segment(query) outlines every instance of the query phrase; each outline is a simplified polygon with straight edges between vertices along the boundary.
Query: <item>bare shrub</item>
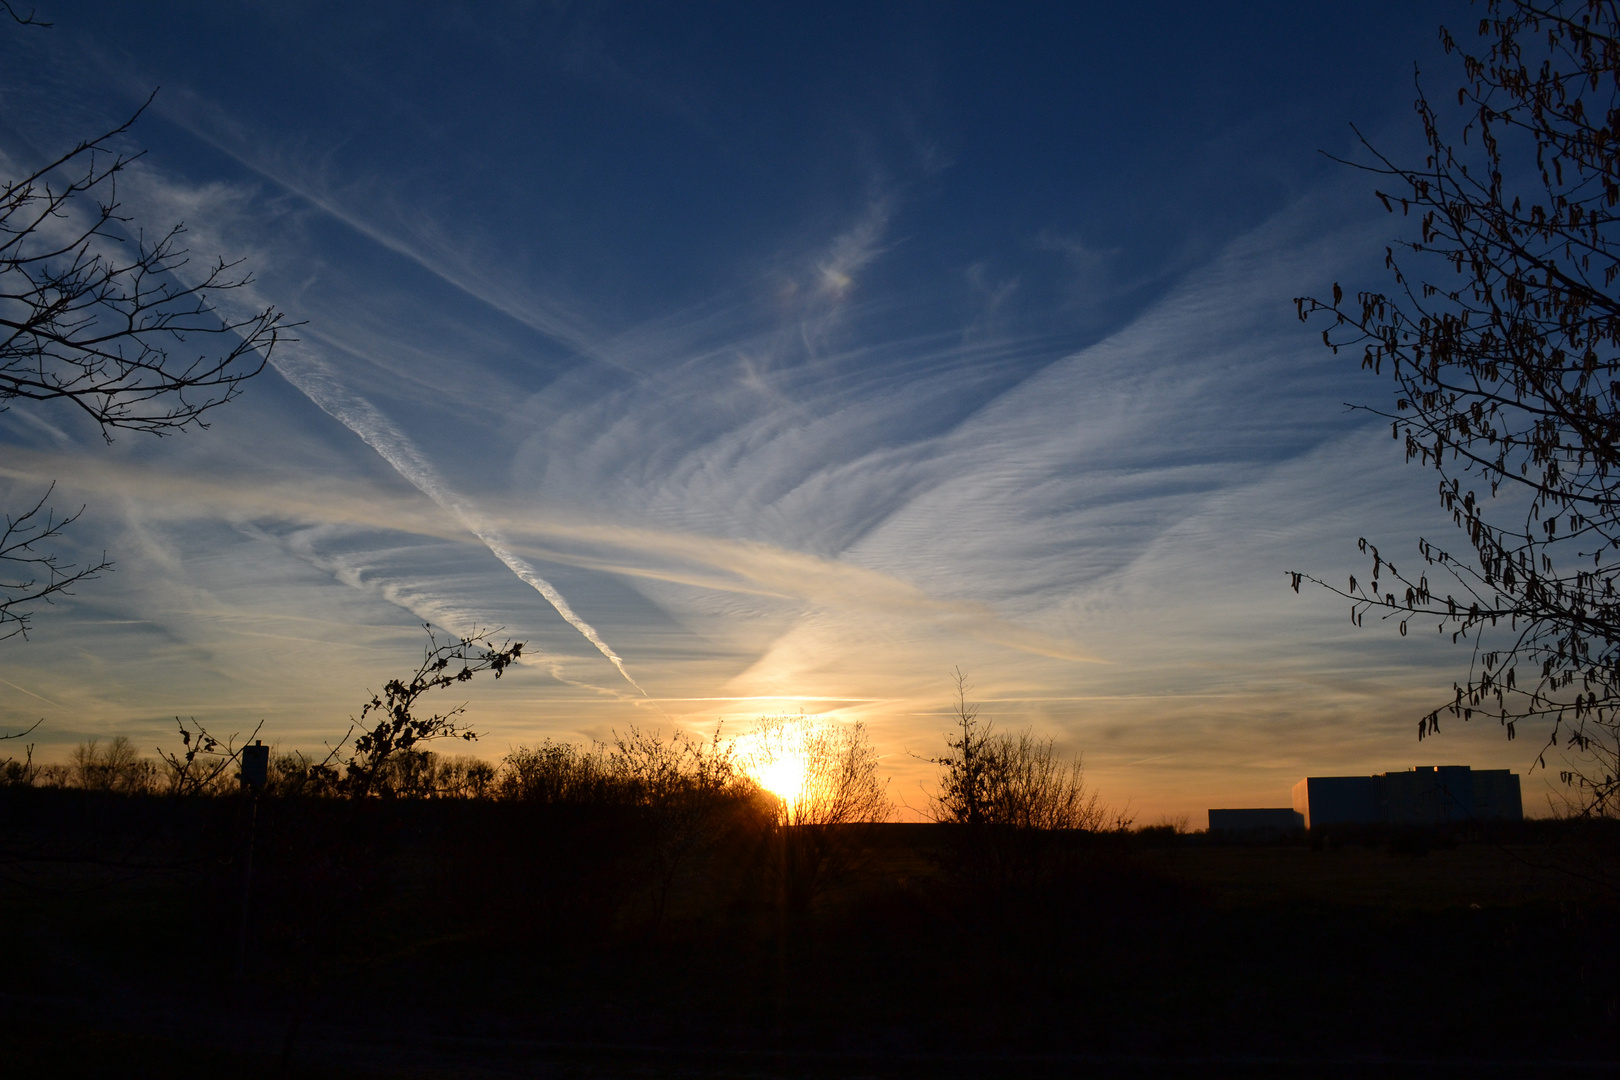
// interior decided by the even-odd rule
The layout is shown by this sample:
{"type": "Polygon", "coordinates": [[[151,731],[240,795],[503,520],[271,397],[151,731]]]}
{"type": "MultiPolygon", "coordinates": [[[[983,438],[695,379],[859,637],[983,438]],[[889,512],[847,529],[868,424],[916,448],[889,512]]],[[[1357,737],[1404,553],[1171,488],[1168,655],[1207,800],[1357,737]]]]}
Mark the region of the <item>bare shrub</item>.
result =
{"type": "Polygon", "coordinates": [[[68,766],[71,786],[90,791],[115,792],[121,794],[141,794],[153,791],[157,781],[156,763],[141,757],[127,737],[120,734],[105,744],[94,738],[74,748],[68,766]]]}
{"type": "Polygon", "coordinates": [[[1109,817],[1098,792],[1085,784],[1083,759],[1062,760],[1056,753],[1054,738],[1040,739],[1027,730],[1016,735],[1000,733],[989,740],[985,808],[986,822],[1025,829],[1100,831],[1108,825],[1109,817]]]}
{"type": "Polygon", "coordinates": [[[862,723],[840,724],[821,717],[797,716],[761,717],[756,730],[741,740],[738,762],[743,772],[768,794],[773,813],[768,836],[768,876],[784,909],[803,913],[816,897],[850,874],[861,858],[866,839],[864,827],[889,819],[894,809],[878,772],[879,757],[862,723]]]}
{"type": "MultiPolygon", "coordinates": [[[[159,751],[160,759],[167,772],[163,779],[166,790],[174,795],[219,795],[234,792],[238,787],[239,772],[233,771],[240,761],[243,748],[236,746],[237,734],[233,734],[222,741],[209,733],[204,726],[192,719],[193,731],[176,718],[183,749],[178,752],[159,751]]],[[[248,735],[248,740],[254,739],[262,727],[262,722],[248,735]]]]}
{"type": "Polygon", "coordinates": [[[492,789],[496,798],[545,804],[602,805],[621,801],[601,747],[584,750],[572,744],[548,739],[534,747],[519,746],[505,757],[496,773],[492,789]]]}
{"type": "Polygon", "coordinates": [[[1057,754],[1054,737],[1039,738],[1028,730],[1015,734],[994,732],[991,723],[980,724],[978,708],[966,701],[967,678],[958,669],[955,673],[957,731],[946,736],[946,753],[930,760],[941,768],[938,790],[930,799],[931,815],[937,822],[1031,830],[1111,831],[1128,827],[1130,821],[1123,811],[1112,811],[1102,803],[1100,793],[1086,785],[1082,756],[1068,760],[1057,754]]]}
{"type": "Polygon", "coordinates": [[[482,798],[491,795],[495,776],[494,767],[480,759],[466,755],[441,755],[429,750],[412,749],[397,751],[378,767],[377,779],[378,789],[385,789],[397,797],[429,799],[442,798],[482,798]]]}
{"type": "Polygon", "coordinates": [[[73,786],[73,767],[65,763],[51,763],[34,766],[33,781],[34,786],[45,788],[65,788],[73,786]]]}
{"type": "Polygon", "coordinates": [[[271,754],[266,785],[262,795],[276,798],[329,797],[341,794],[336,782],[335,771],[329,765],[312,761],[299,751],[283,754],[271,754]]]}
{"type": "Polygon", "coordinates": [[[492,794],[496,772],[495,767],[485,760],[467,755],[436,755],[436,790],[440,797],[471,799],[488,798],[492,794]]]}
{"type": "Polygon", "coordinates": [[[930,760],[940,768],[937,792],[929,800],[934,821],[959,826],[951,859],[953,869],[974,887],[996,894],[1037,887],[1059,875],[1072,872],[1075,854],[1073,835],[1124,830],[1132,823],[1126,812],[1106,807],[1097,791],[1086,785],[1082,757],[1066,759],[1057,753],[1053,737],[1041,738],[1026,730],[1017,734],[995,732],[989,722],[980,723],[978,707],[966,701],[967,680],[959,668],[953,675],[956,691],[956,731],[946,735],[946,753],[930,760]]]}

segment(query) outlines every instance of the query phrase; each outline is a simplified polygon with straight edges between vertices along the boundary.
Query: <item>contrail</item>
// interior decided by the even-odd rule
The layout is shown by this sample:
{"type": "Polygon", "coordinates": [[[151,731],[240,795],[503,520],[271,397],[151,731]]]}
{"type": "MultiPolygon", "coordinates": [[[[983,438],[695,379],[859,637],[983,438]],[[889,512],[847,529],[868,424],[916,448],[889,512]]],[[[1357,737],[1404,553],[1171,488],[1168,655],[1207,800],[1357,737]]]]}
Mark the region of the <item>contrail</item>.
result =
{"type": "Polygon", "coordinates": [[[43,701],[52,706],[65,711],[65,707],[45,697],[0,677],[0,682],[12,688],[37,699],[43,701]]]}
{"type": "Polygon", "coordinates": [[[530,565],[510,551],[503,537],[479,523],[477,515],[440,481],[435,471],[410,440],[370,403],[336,384],[314,361],[289,361],[283,349],[269,362],[291,384],[325,412],[351,430],[389,462],[401,476],[451,514],[519,578],[542,595],[560,615],[608,659],[629,684],[651,702],[652,698],[629,673],[623,661],[589,624],[577,615],[559,591],[530,565]]]}
{"type": "Polygon", "coordinates": [[[621,659],[605,642],[592,627],[575,613],[562,595],[527,563],[509,551],[500,535],[484,531],[463,517],[463,523],[519,578],[539,592],[552,606],[614,665],[627,682],[645,697],[651,698],[629,673],[621,659]]]}

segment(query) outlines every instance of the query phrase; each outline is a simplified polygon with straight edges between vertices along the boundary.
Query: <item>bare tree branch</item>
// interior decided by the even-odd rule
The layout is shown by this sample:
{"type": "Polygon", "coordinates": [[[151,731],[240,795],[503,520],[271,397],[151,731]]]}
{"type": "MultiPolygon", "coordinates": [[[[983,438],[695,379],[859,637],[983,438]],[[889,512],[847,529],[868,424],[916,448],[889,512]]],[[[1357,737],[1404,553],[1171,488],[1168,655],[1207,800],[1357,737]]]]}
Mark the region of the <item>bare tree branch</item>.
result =
{"type": "Polygon", "coordinates": [[[37,602],[52,603],[55,595],[70,595],[74,584],[95,578],[113,566],[104,556],[98,563],[81,565],[64,563],[58,554],[40,549],[44,542],[60,536],[79,516],[82,510],[60,519],[46,505],[54,483],[31,507],[16,517],[6,513],[4,530],[0,532],[0,640],[20,635],[26,638],[32,619],[31,605],[37,602]]]}
{"type": "Polygon", "coordinates": [[[68,402],[94,421],[108,441],[119,428],[161,435],[205,425],[203,414],[237,396],[244,381],[259,373],[286,329],[274,307],[236,318],[223,316],[216,305],[218,295],[247,287],[252,278],[237,271],[240,263],[217,260],[187,282],[188,252],[181,244],[183,224],[151,238],[123,212],[117,197],[116,176],[135,159],[112,145],[140,116],[140,110],[129,121],[0,189],[0,410],[16,399],[68,402]]]}
{"type": "Polygon", "coordinates": [[[27,15],[20,14],[16,8],[7,0],[0,0],[0,8],[19,25],[50,29],[54,24],[36,19],[34,10],[30,9],[27,15]]]}
{"type": "MultiPolygon", "coordinates": [[[[126,122],[69,150],[22,178],[0,182],[0,413],[17,400],[66,403],[94,422],[107,442],[121,429],[160,436],[207,425],[204,414],[239,395],[243,383],[260,372],[289,327],[273,307],[236,315],[223,313],[217,299],[252,284],[238,263],[220,259],[195,269],[182,242],[184,224],[150,236],[123,211],[117,196],[117,175],[138,157],[116,145],[150,103],[150,97],[126,122]]],[[[61,536],[80,514],[58,518],[46,505],[50,489],[26,511],[7,520],[0,542],[0,640],[27,633],[33,607],[112,567],[110,561],[72,565],[46,549],[45,542],[61,536]]],[[[48,26],[4,1],[0,8],[20,25],[48,26]]]]}
{"type": "Polygon", "coordinates": [[[1478,55],[1467,52],[1442,28],[1445,51],[1461,53],[1464,80],[1451,105],[1430,101],[1419,83],[1416,108],[1428,147],[1422,165],[1399,165],[1362,138],[1371,162],[1356,165],[1391,184],[1374,192],[1388,212],[1417,219],[1418,234],[1386,249],[1394,290],[1296,299],[1301,320],[1325,317],[1324,344],[1359,351],[1362,368],[1395,379],[1394,409],[1367,409],[1387,419],[1408,460],[1436,469],[1440,504],[1467,539],[1462,556],[1420,540],[1423,573],[1401,574],[1364,538],[1359,546],[1373,561],[1368,581],[1329,585],[1307,573],[1289,572],[1293,589],[1308,580],[1349,601],[1354,624],[1373,611],[1406,634],[1414,620],[1473,644],[1473,664],[1448,701],[1419,720],[1418,738],[1438,732],[1440,715],[1496,718],[1510,740],[1527,720],[1543,725],[1548,738],[1535,764],[1546,768],[1548,751],[1563,755],[1562,778],[1579,813],[1620,814],[1620,425],[1620,37],[1620,8],[1610,0],[1488,0],[1478,55]],[[1496,498],[1512,497],[1506,520],[1496,498]],[[1464,488],[1464,477],[1478,478],[1480,491],[1464,488]]]}
{"type": "Polygon", "coordinates": [[[475,740],[478,736],[459,719],[466,709],[465,702],[440,713],[418,715],[417,702],[428,692],[471,680],[476,673],[488,670],[497,678],[522,655],[523,643],[508,642],[498,647],[491,644],[497,631],[477,631],[468,636],[441,641],[428,623],[423,626],[429,637],[419,668],[407,679],[392,679],[362,709],[360,718],[350,730],[361,729],[347,762],[342,784],[355,797],[392,794],[384,780],[388,763],[397,754],[409,753],[422,743],[440,739],[475,740]]]}

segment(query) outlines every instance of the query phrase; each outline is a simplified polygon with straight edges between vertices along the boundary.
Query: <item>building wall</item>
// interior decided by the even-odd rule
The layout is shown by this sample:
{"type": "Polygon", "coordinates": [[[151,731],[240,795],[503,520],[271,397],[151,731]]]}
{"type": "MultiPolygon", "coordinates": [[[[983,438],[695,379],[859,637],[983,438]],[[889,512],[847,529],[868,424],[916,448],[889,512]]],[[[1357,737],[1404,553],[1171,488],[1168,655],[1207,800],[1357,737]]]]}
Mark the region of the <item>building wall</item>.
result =
{"type": "Polygon", "coordinates": [[[1403,772],[1394,772],[1365,777],[1309,777],[1298,782],[1293,789],[1294,809],[1302,816],[1307,828],[1331,824],[1371,824],[1426,825],[1485,819],[1523,820],[1519,777],[1506,770],[1474,770],[1466,766],[1426,766],[1403,772]]]}
{"type": "Polygon", "coordinates": [[[1208,827],[1211,831],[1248,832],[1267,830],[1286,832],[1297,832],[1304,829],[1304,820],[1301,814],[1290,808],[1272,808],[1212,809],[1208,811],[1208,827]]]}
{"type": "Polygon", "coordinates": [[[1370,824],[1382,821],[1382,807],[1374,777],[1309,777],[1297,783],[1294,789],[1295,808],[1303,815],[1307,829],[1327,824],[1370,824]]]}
{"type": "Polygon", "coordinates": [[[1382,788],[1383,820],[1393,824],[1436,824],[1476,817],[1474,785],[1471,770],[1464,766],[1426,766],[1403,772],[1380,774],[1374,778],[1382,788]]]}
{"type": "Polygon", "coordinates": [[[1507,770],[1478,770],[1473,773],[1476,816],[1484,819],[1523,820],[1523,813],[1520,777],[1507,770]]]}

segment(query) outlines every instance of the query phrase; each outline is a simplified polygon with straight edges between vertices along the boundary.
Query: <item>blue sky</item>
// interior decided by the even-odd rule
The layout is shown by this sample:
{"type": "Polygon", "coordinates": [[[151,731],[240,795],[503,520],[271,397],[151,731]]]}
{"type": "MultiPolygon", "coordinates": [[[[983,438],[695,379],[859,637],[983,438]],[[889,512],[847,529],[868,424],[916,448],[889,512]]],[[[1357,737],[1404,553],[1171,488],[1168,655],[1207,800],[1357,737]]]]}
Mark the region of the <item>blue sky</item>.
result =
{"type": "Polygon", "coordinates": [[[1440,639],[1351,626],[1336,601],[1288,590],[1284,570],[1350,573],[1363,533],[1396,555],[1448,530],[1426,476],[1344,402],[1385,400],[1389,388],[1328,353],[1294,317],[1293,297],[1344,283],[1379,288],[1383,245],[1401,229],[1371,198],[1370,181],[1318,153],[1354,154],[1351,121],[1393,152],[1413,150],[1413,62],[1436,91],[1455,85],[1434,28],[1471,25],[1467,5],[1099,5],[214,4],[41,5],[51,31],[0,30],[0,151],[7,174],[117,122],[161,86],[127,142],[146,151],[119,191],[142,225],[186,224],[194,254],[246,259],[256,283],[225,303],[274,304],[305,327],[207,432],[103,443],[64,410],[15,408],[0,418],[0,479],[9,506],[55,478],[60,506],[88,505],[71,546],[115,558],[117,570],[40,615],[33,638],[0,651],[0,722],[43,720],[41,753],[112,732],[155,746],[176,714],[308,749],[342,733],[369,688],[410,667],[425,620],[458,632],[496,626],[529,645],[522,671],[469,692],[485,755],[542,737],[599,738],[631,725],[745,732],[754,716],[802,710],[867,721],[902,801],[920,805],[958,665],[990,718],[1081,751],[1105,797],[1149,819],[1223,805],[1283,805],[1297,776],[1444,761],[1524,768],[1529,746],[1461,726],[1418,748],[1415,719],[1446,695],[1467,653],[1440,639]]]}

